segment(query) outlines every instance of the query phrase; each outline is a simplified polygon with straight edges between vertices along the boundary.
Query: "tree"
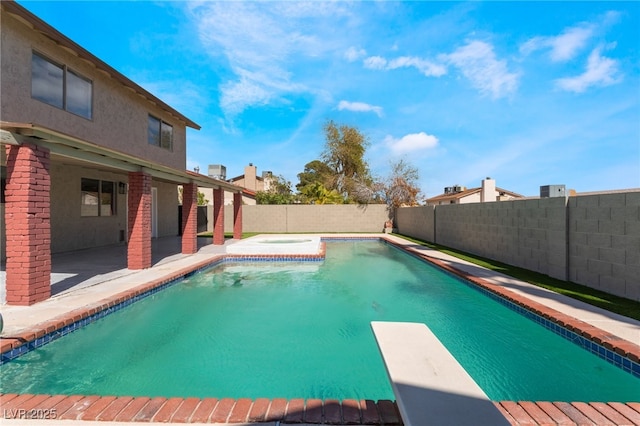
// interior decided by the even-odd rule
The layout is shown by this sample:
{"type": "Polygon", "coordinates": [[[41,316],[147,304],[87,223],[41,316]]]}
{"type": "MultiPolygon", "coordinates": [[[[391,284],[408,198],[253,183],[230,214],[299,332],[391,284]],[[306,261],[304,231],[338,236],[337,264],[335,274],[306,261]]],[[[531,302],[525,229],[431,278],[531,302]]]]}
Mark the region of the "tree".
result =
{"type": "Polygon", "coordinates": [[[401,159],[391,164],[391,171],[389,176],[386,180],[384,186],[384,196],[390,211],[390,218],[397,207],[414,206],[419,205],[419,198],[422,196],[420,188],[418,187],[419,173],[418,169],[403,159],[401,159]]]}
{"type": "Polygon", "coordinates": [[[291,182],[287,181],[283,176],[272,177],[272,179],[268,190],[256,192],[256,204],[291,204],[295,199],[291,189],[291,182]]]}
{"type": "MultiPolygon", "coordinates": [[[[199,191],[197,193],[197,205],[200,206],[204,206],[208,204],[209,200],[205,198],[205,194],[199,191]]],[[[181,186],[179,187],[178,188],[178,201],[181,206],[183,202],[183,187],[181,186]]]]}
{"type": "Polygon", "coordinates": [[[316,159],[308,163],[304,167],[304,171],[298,174],[299,183],[296,185],[296,189],[301,192],[306,186],[316,184],[314,183],[319,183],[326,187],[330,185],[333,180],[333,170],[324,162],[316,159]]]}
{"type": "Polygon", "coordinates": [[[369,167],[364,158],[365,151],[369,144],[368,139],[357,128],[345,125],[338,125],[332,121],[328,121],[324,126],[324,130],[326,139],[324,151],[321,155],[322,160],[332,172],[330,181],[326,185],[327,189],[334,189],[346,196],[347,201],[368,202],[360,197],[359,187],[369,187],[374,183],[369,171],[369,167]]]}
{"type": "Polygon", "coordinates": [[[306,202],[314,204],[342,204],[344,201],[344,197],[335,190],[328,190],[321,182],[316,182],[305,185],[300,192],[306,202]]]}

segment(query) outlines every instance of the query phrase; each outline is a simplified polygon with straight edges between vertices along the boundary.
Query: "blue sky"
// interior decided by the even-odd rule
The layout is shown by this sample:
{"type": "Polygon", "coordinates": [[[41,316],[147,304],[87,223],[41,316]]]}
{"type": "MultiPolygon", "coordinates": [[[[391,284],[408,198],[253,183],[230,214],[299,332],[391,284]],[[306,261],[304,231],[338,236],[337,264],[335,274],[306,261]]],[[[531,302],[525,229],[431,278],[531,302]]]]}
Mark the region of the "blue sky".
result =
{"type": "Polygon", "coordinates": [[[640,2],[404,2],[394,1],[334,2],[146,1],[19,1],[23,6],[203,127],[200,131],[188,130],[187,166],[206,173],[208,164],[225,164],[228,178],[241,174],[249,162],[295,183],[306,163],[318,158],[324,146],[323,124],[328,120],[357,127],[371,142],[366,158],[375,176],[387,176],[390,161],[403,158],[419,169],[421,190],[429,197],[441,194],[445,186],[479,187],[482,179],[490,175],[498,186],[528,196],[537,196],[541,185],[563,184],[580,192],[640,187],[640,2]]]}

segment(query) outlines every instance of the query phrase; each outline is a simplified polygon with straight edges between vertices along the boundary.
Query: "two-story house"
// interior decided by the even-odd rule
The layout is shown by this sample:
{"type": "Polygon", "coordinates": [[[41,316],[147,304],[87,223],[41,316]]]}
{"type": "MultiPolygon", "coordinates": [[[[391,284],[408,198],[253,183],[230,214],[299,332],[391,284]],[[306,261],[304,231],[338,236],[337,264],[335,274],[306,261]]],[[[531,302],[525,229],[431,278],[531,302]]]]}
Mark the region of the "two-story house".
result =
{"type": "Polygon", "coordinates": [[[128,269],[143,269],[151,266],[151,238],[182,234],[182,252],[188,254],[197,252],[196,219],[197,187],[213,188],[215,244],[224,244],[223,209],[224,192],[234,193],[234,233],[238,238],[241,232],[241,188],[230,183],[186,170],[186,128],[200,129],[198,125],[62,34],[14,1],[2,1],[0,6],[1,50],[0,94],[0,160],[2,183],[0,210],[4,222],[0,228],[1,257],[6,260],[5,277],[6,302],[10,304],[31,304],[50,297],[51,254],[112,244],[127,243],[128,269]],[[182,223],[178,223],[179,211],[177,185],[183,185],[182,223]]]}

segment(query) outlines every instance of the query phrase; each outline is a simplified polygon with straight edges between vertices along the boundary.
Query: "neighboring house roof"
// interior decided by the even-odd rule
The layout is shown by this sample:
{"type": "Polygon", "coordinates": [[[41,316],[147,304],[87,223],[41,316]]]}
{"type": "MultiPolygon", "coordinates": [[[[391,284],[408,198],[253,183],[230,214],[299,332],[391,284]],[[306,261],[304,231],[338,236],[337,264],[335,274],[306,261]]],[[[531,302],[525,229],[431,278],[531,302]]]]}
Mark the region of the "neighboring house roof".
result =
{"type": "MultiPolygon", "coordinates": [[[[451,194],[443,194],[424,200],[428,203],[436,203],[449,202],[461,199],[481,192],[482,188],[478,187],[479,188],[473,188],[451,194]]],[[[516,198],[525,198],[521,195],[496,186],[495,191],[501,195],[507,195],[516,198]]]]}
{"type": "Polygon", "coordinates": [[[94,65],[96,68],[123,85],[144,98],[149,102],[154,104],[177,119],[185,123],[186,126],[199,130],[201,127],[134,82],[61,33],[57,30],[33,14],[13,0],[2,0],[2,7],[5,11],[13,15],[26,24],[50,39],[66,50],[70,51],[78,57],[94,65]]]}
{"type": "MultiPolygon", "coordinates": [[[[244,179],[245,177],[245,175],[243,174],[229,179],[228,180],[229,182],[233,182],[244,179]]],[[[264,179],[264,178],[260,176],[257,176],[255,177],[257,181],[263,181],[264,179]]]]}

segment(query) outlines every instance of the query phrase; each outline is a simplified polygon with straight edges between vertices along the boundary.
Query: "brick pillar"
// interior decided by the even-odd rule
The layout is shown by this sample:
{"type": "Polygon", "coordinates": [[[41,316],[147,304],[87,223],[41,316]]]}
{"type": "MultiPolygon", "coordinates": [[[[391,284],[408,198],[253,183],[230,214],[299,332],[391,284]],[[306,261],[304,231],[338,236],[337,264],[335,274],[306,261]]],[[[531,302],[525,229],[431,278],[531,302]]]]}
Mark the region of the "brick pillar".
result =
{"type": "Polygon", "coordinates": [[[152,202],[151,189],[151,176],[142,172],[129,172],[129,179],[128,204],[128,269],[142,269],[149,268],[152,263],[151,238],[152,229],[151,218],[151,206],[152,202]]]}
{"type": "Polygon", "coordinates": [[[182,204],[182,254],[192,254],[197,252],[197,197],[198,189],[196,183],[192,183],[183,185],[182,204]]]}
{"type": "Polygon", "coordinates": [[[213,245],[224,245],[224,192],[222,188],[218,188],[213,190],[213,214],[214,218],[213,231],[213,245]]]}
{"type": "Polygon", "coordinates": [[[19,146],[7,146],[7,171],[5,216],[6,234],[6,303],[12,305],[30,305],[49,298],[51,293],[50,281],[51,265],[50,196],[50,153],[48,149],[33,144],[25,143],[19,146]]]}
{"type": "Polygon", "coordinates": [[[242,237],[242,193],[234,193],[233,198],[234,211],[233,234],[233,239],[241,239],[242,237]]]}

